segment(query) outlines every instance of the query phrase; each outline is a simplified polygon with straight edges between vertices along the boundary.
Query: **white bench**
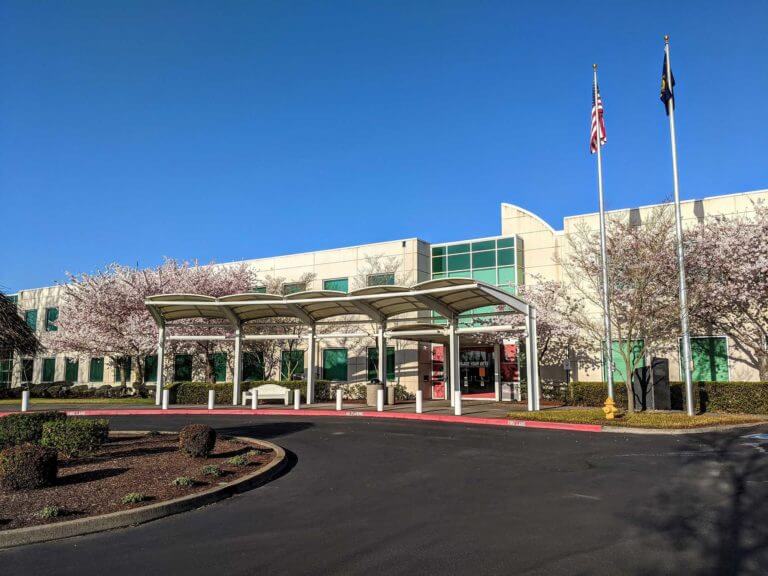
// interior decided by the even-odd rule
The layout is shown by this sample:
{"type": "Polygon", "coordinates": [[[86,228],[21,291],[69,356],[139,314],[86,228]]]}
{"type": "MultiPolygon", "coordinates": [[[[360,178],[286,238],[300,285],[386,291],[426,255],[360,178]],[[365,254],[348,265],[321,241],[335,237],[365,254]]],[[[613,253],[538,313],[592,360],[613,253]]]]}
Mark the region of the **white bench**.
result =
{"type": "Polygon", "coordinates": [[[258,393],[257,401],[266,400],[283,400],[286,406],[290,405],[291,389],[275,384],[264,384],[242,393],[242,405],[246,406],[249,400],[251,400],[253,395],[251,391],[256,390],[258,393]]]}

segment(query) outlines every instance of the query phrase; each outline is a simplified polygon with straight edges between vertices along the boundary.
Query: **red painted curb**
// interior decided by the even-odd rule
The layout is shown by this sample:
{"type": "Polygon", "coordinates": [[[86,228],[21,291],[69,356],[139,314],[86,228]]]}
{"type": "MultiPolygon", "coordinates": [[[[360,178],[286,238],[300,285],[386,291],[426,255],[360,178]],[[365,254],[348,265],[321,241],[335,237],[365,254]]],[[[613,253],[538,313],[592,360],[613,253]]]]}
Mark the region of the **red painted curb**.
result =
{"type": "MultiPolygon", "coordinates": [[[[583,432],[602,432],[603,428],[599,425],[519,420],[500,418],[483,418],[467,416],[458,416],[447,414],[423,414],[396,412],[378,412],[354,410],[300,409],[264,409],[260,410],[244,409],[183,409],[157,409],[122,409],[66,410],[68,416],[172,416],[176,415],[223,416],[297,416],[346,417],[375,418],[455,423],[477,425],[561,430],[583,432]]],[[[0,417],[11,414],[16,412],[0,412],[0,417]]]]}

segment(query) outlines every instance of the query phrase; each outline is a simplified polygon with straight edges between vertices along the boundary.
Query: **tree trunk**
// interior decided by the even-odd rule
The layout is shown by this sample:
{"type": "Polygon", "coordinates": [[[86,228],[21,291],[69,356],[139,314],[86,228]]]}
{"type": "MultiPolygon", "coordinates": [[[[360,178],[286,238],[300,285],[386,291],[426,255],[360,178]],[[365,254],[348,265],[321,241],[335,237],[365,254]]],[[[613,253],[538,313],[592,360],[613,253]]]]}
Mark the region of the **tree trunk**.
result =
{"type": "Polygon", "coordinates": [[[768,381],[768,351],[759,351],[757,355],[759,377],[761,381],[765,382],[768,381]]]}
{"type": "Polygon", "coordinates": [[[215,382],[215,370],[213,358],[211,354],[206,354],[205,369],[205,379],[207,383],[214,384],[215,382]]]}
{"type": "Polygon", "coordinates": [[[138,385],[142,385],[144,382],[144,370],[145,366],[141,359],[143,357],[140,355],[136,355],[136,373],[134,379],[134,384],[138,385]]]}
{"type": "Polygon", "coordinates": [[[627,411],[632,414],[635,410],[633,392],[632,389],[632,379],[630,376],[625,383],[625,387],[627,391],[627,411]]]}

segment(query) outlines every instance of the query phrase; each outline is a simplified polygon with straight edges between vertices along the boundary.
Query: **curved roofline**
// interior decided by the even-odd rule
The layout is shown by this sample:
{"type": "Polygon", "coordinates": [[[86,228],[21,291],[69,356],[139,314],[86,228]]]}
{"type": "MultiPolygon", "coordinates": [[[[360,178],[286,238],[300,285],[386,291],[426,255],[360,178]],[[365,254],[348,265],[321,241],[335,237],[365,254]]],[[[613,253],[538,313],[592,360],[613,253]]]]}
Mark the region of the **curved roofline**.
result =
{"type": "Polygon", "coordinates": [[[544,224],[553,234],[557,234],[559,232],[553,228],[549,223],[539,216],[526,209],[514,204],[506,202],[501,203],[502,209],[505,205],[520,211],[544,224]]]}

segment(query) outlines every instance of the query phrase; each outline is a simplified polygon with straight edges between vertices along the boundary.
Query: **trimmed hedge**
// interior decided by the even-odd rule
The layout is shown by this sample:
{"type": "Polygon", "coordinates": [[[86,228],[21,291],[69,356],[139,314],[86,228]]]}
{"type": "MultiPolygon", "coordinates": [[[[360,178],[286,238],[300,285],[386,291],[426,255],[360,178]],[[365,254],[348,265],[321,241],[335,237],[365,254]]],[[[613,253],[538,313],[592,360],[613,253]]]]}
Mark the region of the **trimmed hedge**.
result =
{"type": "MultiPolygon", "coordinates": [[[[31,398],[65,398],[70,399],[138,397],[145,398],[149,396],[150,390],[154,390],[154,385],[150,388],[144,384],[135,384],[124,387],[117,385],[104,384],[97,386],[90,386],[86,384],[79,384],[73,385],[67,382],[53,382],[34,385],[29,389],[31,398]]],[[[7,388],[0,388],[0,399],[20,399],[24,388],[20,387],[11,387],[7,388]]]]}
{"type": "Polygon", "coordinates": [[[32,489],[52,485],[56,479],[58,467],[57,454],[55,450],[27,443],[7,448],[0,453],[0,487],[7,490],[17,490],[32,489]]]}
{"type": "Polygon", "coordinates": [[[69,458],[97,451],[101,445],[107,441],[109,432],[109,422],[104,419],[68,418],[70,419],[46,422],[43,426],[42,438],[40,442],[42,446],[52,448],[69,458]]]}
{"type": "Polygon", "coordinates": [[[63,412],[51,411],[43,411],[39,412],[31,412],[11,414],[4,417],[0,418],[0,449],[10,446],[14,446],[26,443],[38,443],[42,437],[44,424],[53,421],[62,421],[66,419],[66,414],[63,412]]]}
{"type": "MultiPolygon", "coordinates": [[[[174,404],[207,404],[209,390],[215,390],[215,403],[220,404],[232,404],[233,383],[183,382],[174,382],[166,387],[169,391],[169,401],[174,404]]],[[[301,380],[283,381],[268,380],[270,381],[255,381],[242,383],[241,391],[246,391],[264,384],[277,384],[292,390],[301,389],[302,399],[306,401],[306,381],[301,380]]],[[[320,401],[326,401],[331,399],[331,382],[320,380],[315,383],[315,400],[320,401]]]]}
{"type": "MultiPolygon", "coordinates": [[[[698,382],[693,384],[696,407],[698,412],[719,412],[753,414],[768,414],[768,382],[698,382]]],[[[564,403],[574,406],[603,406],[606,396],[607,384],[603,382],[572,382],[568,386],[564,403]]],[[[684,382],[672,381],[670,385],[671,406],[672,410],[684,410],[684,382]]],[[[625,382],[614,382],[615,400],[618,407],[627,408],[627,395],[625,382]]]]}
{"type": "Polygon", "coordinates": [[[179,434],[179,449],[182,453],[192,457],[208,457],[215,447],[216,439],[216,432],[211,427],[201,424],[191,424],[182,428],[179,434]]]}

